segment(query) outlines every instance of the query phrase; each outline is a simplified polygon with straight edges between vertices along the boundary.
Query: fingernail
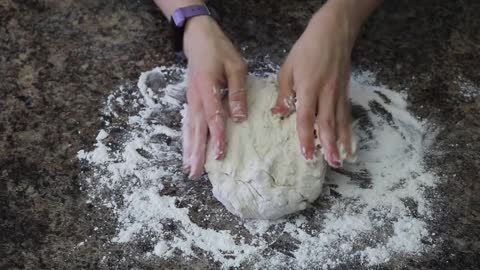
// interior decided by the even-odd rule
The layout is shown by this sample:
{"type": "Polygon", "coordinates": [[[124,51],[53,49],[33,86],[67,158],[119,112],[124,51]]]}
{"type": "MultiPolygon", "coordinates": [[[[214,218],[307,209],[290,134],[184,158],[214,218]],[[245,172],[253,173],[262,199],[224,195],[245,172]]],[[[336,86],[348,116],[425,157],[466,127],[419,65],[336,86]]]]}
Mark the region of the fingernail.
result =
{"type": "Polygon", "coordinates": [[[289,109],[282,106],[276,106],[272,108],[271,111],[274,114],[282,114],[282,115],[286,113],[287,113],[288,110],[289,109]]]}
{"type": "Polygon", "coordinates": [[[278,114],[279,113],[279,109],[276,105],[275,107],[271,108],[271,113],[274,114],[278,114]]]}
{"type": "Polygon", "coordinates": [[[338,168],[342,166],[342,163],[339,161],[331,161],[333,162],[329,162],[329,165],[335,168],[338,168]]]}
{"type": "Polygon", "coordinates": [[[237,114],[239,115],[234,115],[232,116],[232,120],[236,123],[244,122],[243,121],[247,118],[245,114],[237,114]]]}
{"type": "Polygon", "coordinates": [[[342,166],[342,161],[335,157],[334,157],[333,153],[329,152],[328,155],[327,161],[331,167],[338,168],[342,166]]]}
{"type": "Polygon", "coordinates": [[[242,121],[246,119],[247,116],[239,102],[232,102],[231,106],[231,110],[232,116],[233,121],[237,123],[242,121]]]}
{"type": "Polygon", "coordinates": [[[308,150],[304,147],[302,147],[302,153],[305,159],[308,160],[313,160],[313,153],[312,149],[308,149],[308,150]]]}
{"type": "Polygon", "coordinates": [[[224,151],[222,150],[221,149],[221,144],[219,140],[215,145],[215,160],[219,160],[223,158],[224,151]]]}

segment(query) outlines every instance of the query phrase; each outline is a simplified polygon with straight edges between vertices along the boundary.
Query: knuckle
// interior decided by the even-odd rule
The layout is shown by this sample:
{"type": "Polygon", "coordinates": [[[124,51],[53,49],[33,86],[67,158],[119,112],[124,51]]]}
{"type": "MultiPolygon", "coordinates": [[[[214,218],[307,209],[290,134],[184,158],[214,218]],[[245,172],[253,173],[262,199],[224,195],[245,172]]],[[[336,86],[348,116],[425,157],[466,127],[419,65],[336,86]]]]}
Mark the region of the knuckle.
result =
{"type": "Polygon", "coordinates": [[[197,76],[192,83],[192,84],[195,89],[197,93],[202,94],[208,93],[212,91],[218,83],[220,81],[217,76],[215,72],[198,72],[197,76]]]}
{"type": "Polygon", "coordinates": [[[308,110],[297,111],[297,120],[299,123],[300,124],[312,124],[314,121],[315,116],[313,112],[308,110]]]}
{"type": "Polygon", "coordinates": [[[322,96],[330,100],[335,100],[335,97],[337,97],[339,93],[338,88],[334,87],[325,87],[323,90],[322,96]]]}
{"type": "Polygon", "coordinates": [[[210,125],[208,126],[212,126],[217,121],[218,115],[214,113],[211,113],[207,115],[206,119],[208,124],[210,125]]]}
{"type": "Polygon", "coordinates": [[[342,80],[338,77],[336,76],[329,80],[328,79],[327,85],[326,85],[328,89],[336,90],[340,89],[340,88],[342,84],[342,80]]]}
{"type": "Polygon", "coordinates": [[[324,93],[325,95],[329,95],[334,97],[338,97],[341,96],[342,88],[343,90],[342,84],[340,81],[336,80],[333,81],[328,83],[324,89],[324,93]]]}
{"type": "Polygon", "coordinates": [[[197,95],[193,94],[187,94],[187,103],[189,107],[193,110],[198,110],[201,106],[201,101],[199,97],[197,95]]]}
{"type": "Polygon", "coordinates": [[[319,118],[319,124],[320,128],[326,131],[333,130],[335,127],[335,122],[333,118],[329,117],[319,118]]]}
{"type": "Polygon", "coordinates": [[[247,65],[243,60],[238,60],[240,61],[236,61],[230,64],[230,71],[236,74],[246,74],[248,70],[248,66],[247,65]]]}
{"type": "Polygon", "coordinates": [[[215,128],[220,127],[223,123],[224,114],[223,110],[215,110],[217,111],[213,111],[207,114],[206,119],[208,124],[211,128],[215,128]]]}

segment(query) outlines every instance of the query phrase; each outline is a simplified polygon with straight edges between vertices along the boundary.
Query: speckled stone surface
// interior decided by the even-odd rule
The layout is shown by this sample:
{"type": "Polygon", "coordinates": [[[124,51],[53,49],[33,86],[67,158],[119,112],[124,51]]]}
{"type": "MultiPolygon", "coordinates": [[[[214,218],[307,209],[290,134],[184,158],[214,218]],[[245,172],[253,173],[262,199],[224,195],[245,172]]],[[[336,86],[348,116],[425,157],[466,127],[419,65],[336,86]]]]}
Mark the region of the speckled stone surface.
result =
{"type": "MultiPolygon", "coordinates": [[[[108,241],[114,233],[114,226],[95,227],[99,224],[114,224],[114,218],[107,209],[97,209],[86,203],[86,194],[80,190],[82,180],[79,162],[76,158],[77,151],[91,146],[101,124],[99,118],[102,103],[111,91],[122,84],[135,83],[139,73],[159,65],[168,65],[175,62],[168,39],[168,25],[151,1],[106,0],[102,1],[0,0],[0,269],[142,269],[205,268],[205,265],[179,261],[168,265],[148,264],[108,241]],[[111,264],[99,264],[106,255],[119,259],[111,264]],[[87,238],[83,246],[76,245],[87,238]]],[[[436,252],[418,260],[386,265],[380,269],[477,269],[480,264],[480,97],[480,2],[474,0],[446,1],[425,0],[421,1],[387,1],[369,21],[353,53],[353,67],[375,71],[380,82],[394,89],[408,89],[411,108],[416,114],[436,122],[441,128],[434,152],[426,159],[442,179],[439,190],[443,198],[436,205],[441,216],[431,229],[444,240],[436,252]],[[471,85],[473,90],[465,90],[465,85],[471,85]]],[[[280,63],[312,14],[323,1],[271,1],[215,1],[226,16],[223,22],[225,30],[248,59],[262,58],[268,54],[273,62],[280,63]]]]}

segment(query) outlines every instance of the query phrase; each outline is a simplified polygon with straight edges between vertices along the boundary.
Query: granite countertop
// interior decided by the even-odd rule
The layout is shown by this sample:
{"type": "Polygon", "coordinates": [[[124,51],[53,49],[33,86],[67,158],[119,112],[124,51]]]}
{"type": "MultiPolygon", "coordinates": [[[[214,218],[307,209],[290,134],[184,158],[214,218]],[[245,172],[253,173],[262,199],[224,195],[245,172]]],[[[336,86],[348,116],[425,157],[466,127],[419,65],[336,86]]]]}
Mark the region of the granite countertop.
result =
{"type": "MultiPolygon", "coordinates": [[[[140,72],[175,62],[168,36],[168,24],[151,1],[40,0],[30,1],[0,1],[0,269],[98,269],[100,260],[107,254],[125,259],[114,268],[154,269],[159,266],[145,264],[131,256],[127,258],[122,248],[105,244],[114,231],[113,227],[102,227],[101,233],[92,234],[96,223],[110,223],[114,217],[107,210],[94,212],[86,202],[86,194],[81,191],[81,168],[75,153],[93,142],[100,126],[99,115],[106,96],[121,84],[135,83],[140,72]],[[82,248],[74,248],[88,236],[88,240],[82,248]]],[[[438,188],[444,199],[435,206],[443,212],[433,228],[444,240],[441,249],[419,261],[412,261],[404,265],[390,265],[388,269],[476,269],[480,263],[480,97],[480,2],[474,0],[446,1],[404,1],[387,1],[368,22],[353,52],[353,67],[375,71],[379,82],[397,90],[408,88],[410,107],[417,114],[442,126],[435,147],[440,154],[429,156],[427,161],[437,168],[442,181],[438,188]],[[478,94],[466,95],[460,82],[475,86],[478,94]]],[[[312,14],[322,1],[214,1],[225,15],[223,25],[228,34],[250,60],[268,55],[273,63],[280,63],[312,14]]],[[[175,266],[188,268],[190,264],[179,262],[175,266]]]]}

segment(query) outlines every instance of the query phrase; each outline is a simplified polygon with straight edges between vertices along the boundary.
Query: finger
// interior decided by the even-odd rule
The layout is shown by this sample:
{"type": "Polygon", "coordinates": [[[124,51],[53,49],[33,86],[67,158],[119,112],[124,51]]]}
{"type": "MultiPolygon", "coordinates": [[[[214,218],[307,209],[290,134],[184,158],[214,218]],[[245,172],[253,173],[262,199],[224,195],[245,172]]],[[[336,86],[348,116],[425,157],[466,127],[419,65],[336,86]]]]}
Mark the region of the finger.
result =
{"type": "Polygon", "coordinates": [[[278,77],[279,90],[276,101],[274,106],[271,110],[273,114],[288,115],[295,111],[295,94],[293,90],[293,71],[288,59],[284,64],[280,70],[278,77]]]}
{"type": "Polygon", "coordinates": [[[210,133],[214,147],[215,159],[219,160],[223,158],[225,154],[226,145],[225,130],[225,122],[226,114],[221,101],[221,97],[220,84],[209,78],[204,77],[197,80],[197,85],[196,85],[199,90],[201,97],[203,110],[210,133]]]}
{"type": "Polygon", "coordinates": [[[183,151],[182,155],[183,159],[183,169],[184,173],[190,173],[191,166],[190,163],[190,159],[192,152],[192,148],[193,138],[192,140],[193,129],[191,117],[192,117],[192,111],[193,109],[190,105],[187,109],[186,116],[183,120],[182,127],[182,145],[183,151]]]}
{"type": "Polygon", "coordinates": [[[245,87],[245,82],[247,74],[247,67],[243,60],[239,62],[241,64],[232,64],[226,66],[226,72],[229,90],[228,95],[230,111],[230,114],[234,122],[240,122],[244,121],[247,117],[247,103],[245,87]]]}
{"type": "Polygon", "coordinates": [[[340,161],[348,159],[350,160],[353,159],[352,138],[351,114],[350,109],[350,104],[348,98],[348,77],[346,77],[347,82],[340,92],[339,98],[337,103],[336,112],[336,125],[337,129],[336,133],[338,138],[337,140],[337,144],[339,152],[339,157],[340,161]]]}
{"type": "Polygon", "coordinates": [[[202,107],[202,101],[196,88],[192,85],[190,85],[187,91],[187,97],[188,103],[187,116],[185,120],[183,128],[184,130],[183,147],[184,151],[183,155],[184,163],[184,171],[189,174],[189,179],[195,179],[199,177],[203,174],[203,169],[205,161],[205,153],[207,141],[208,130],[202,107]]]}
{"type": "Polygon", "coordinates": [[[335,167],[340,167],[341,163],[338,154],[338,150],[336,144],[336,131],[335,112],[337,101],[338,86],[338,82],[331,83],[327,83],[321,93],[318,100],[319,104],[318,109],[318,114],[317,118],[318,124],[318,131],[320,142],[322,146],[322,151],[326,160],[330,166],[335,167]]]}
{"type": "Polygon", "coordinates": [[[203,174],[205,161],[207,140],[208,132],[208,127],[205,118],[201,112],[195,116],[195,121],[193,129],[192,140],[193,138],[193,144],[192,153],[189,160],[190,166],[190,170],[189,179],[197,179],[203,174]]]}
{"type": "Polygon", "coordinates": [[[189,81],[188,86],[186,94],[187,100],[186,116],[183,120],[182,125],[182,131],[183,139],[182,137],[183,157],[183,170],[186,174],[190,173],[191,167],[190,158],[192,154],[193,144],[194,125],[195,121],[193,118],[195,114],[195,112],[201,110],[201,102],[196,95],[196,92],[190,80],[189,81]]]}
{"type": "Polygon", "coordinates": [[[297,107],[298,107],[296,116],[297,116],[296,126],[302,153],[306,160],[312,160],[314,155],[315,148],[314,143],[314,134],[315,116],[317,100],[319,100],[314,95],[318,91],[302,91],[302,89],[299,89],[297,97],[297,107]]]}

